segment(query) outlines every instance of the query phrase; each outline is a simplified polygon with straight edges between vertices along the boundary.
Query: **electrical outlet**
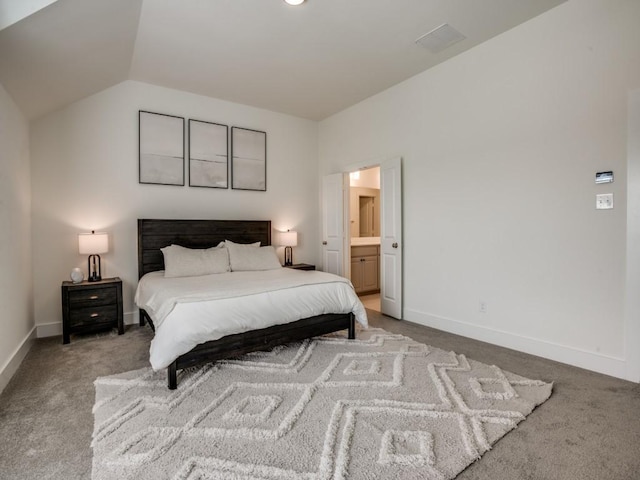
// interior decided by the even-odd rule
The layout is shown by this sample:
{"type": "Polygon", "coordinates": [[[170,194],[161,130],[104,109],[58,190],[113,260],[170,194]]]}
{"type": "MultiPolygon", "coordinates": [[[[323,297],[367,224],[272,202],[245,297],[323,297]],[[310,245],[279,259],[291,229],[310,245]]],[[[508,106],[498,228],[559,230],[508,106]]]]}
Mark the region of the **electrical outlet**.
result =
{"type": "Polygon", "coordinates": [[[482,301],[480,301],[479,304],[479,313],[483,313],[481,314],[487,313],[487,306],[486,302],[482,301]]]}

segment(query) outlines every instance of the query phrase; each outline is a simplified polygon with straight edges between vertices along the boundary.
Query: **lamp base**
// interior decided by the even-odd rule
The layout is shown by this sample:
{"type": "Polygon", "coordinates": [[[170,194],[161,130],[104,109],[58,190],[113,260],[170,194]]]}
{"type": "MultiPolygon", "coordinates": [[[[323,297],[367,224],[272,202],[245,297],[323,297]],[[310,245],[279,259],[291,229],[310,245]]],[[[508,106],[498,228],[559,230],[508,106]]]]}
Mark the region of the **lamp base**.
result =
{"type": "Polygon", "coordinates": [[[101,275],[101,260],[99,255],[95,254],[93,255],[89,255],[88,260],[88,277],[87,282],[96,282],[102,280],[101,275]],[[97,265],[96,262],[96,257],[97,259],[97,265]]]}
{"type": "Polygon", "coordinates": [[[284,252],[284,265],[285,267],[294,265],[293,264],[292,255],[292,247],[290,246],[286,246],[284,252]]]}

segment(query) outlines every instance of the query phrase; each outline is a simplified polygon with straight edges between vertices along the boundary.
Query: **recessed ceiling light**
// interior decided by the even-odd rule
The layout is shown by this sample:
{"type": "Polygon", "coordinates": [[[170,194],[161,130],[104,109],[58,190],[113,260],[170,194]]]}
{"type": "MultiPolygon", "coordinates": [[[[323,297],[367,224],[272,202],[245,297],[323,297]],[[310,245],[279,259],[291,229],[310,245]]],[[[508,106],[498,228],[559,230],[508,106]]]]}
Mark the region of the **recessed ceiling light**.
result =
{"type": "Polygon", "coordinates": [[[285,2],[286,3],[290,5],[295,6],[302,4],[305,0],[284,0],[285,2]]]}

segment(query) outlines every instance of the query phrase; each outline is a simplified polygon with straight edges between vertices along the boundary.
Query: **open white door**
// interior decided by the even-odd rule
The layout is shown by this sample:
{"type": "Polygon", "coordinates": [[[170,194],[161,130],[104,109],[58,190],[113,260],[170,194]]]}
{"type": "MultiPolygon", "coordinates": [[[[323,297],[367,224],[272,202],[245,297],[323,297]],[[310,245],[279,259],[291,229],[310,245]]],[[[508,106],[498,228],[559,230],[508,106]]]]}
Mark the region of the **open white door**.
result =
{"type": "Polygon", "coordinates": [[[327,176],[323,178],[322,186],[323,224],[322,232],[323,264],[324,271],[338,275],[344,276],[344,174],[340,173],[327,176]]]}
{"type": "Polygon", "coordinates": [[[402,319],[402,200],[401,177],[401,160],[399,157],[380,164],[381,201],[381,243],[380,247],[381,287],[381,292],[380,296],[382,313],[398,319],[402,319]]]}

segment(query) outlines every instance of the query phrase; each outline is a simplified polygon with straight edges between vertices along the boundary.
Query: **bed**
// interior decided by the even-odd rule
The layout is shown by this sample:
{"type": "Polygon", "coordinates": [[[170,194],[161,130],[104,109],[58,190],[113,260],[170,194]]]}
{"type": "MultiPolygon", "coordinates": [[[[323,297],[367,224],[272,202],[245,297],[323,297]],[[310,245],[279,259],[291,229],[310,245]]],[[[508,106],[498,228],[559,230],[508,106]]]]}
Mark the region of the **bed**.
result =
{"type": "MultiPolygon", "coordinates": [[[[283,319],[273,318],[274,325],[246,330],[246,325],[236,333],[231,332],[219,338],[199,343],[189,350],[156,364],[163,365],[168,362],[167,368],[169,389],[177,389],[178,371],[184,369],[258,350],[269,349],[278,345],[347,329],[348,339],[355,339],[355,311],[361,322],[366,324],[366,315],[359,311],[360,305],[351,311],[336,313],[330,311],[295,319],[289,311],[285,316],[294,318],[286,323],[279,323],[283,319]]],[[[138,219],[138,256],[139,286],[136,296],[138,300],[140,286],[160,282],[165,268],[162,249],[171,245],[178,245],[192,249],[209,249],[228,239],[241,245],[259,242],[263,246],[271,245],[271,221],[138,219]]],[[[283,268],[274,270],[273,273],[262,272],[254,282],[263,282],[271,285],[297,278],[304,281],[306,275],[312,273],[320,278],[320,283],[332,280],[324,277],[330,275],[320,272],[303,272],[283,268]]],[[[151,307],[151,303],[143,303],[148,309],[140,308],[140,326],[149,323],[155,333],[151,354],[163,328],[168,332],[170,322],[151,307]]],[[[200,305],[195,303],[178,303],[180,307],[170,314],[175,316],[188,314],[195,318],[200,305]]],[[[274,303],[274,298],[268,298],[264,304],[274,303]]],[[[193,319],[195,323],[203,323],[201,318],[193,319]]],[[[279,291],[263,295],[281,295],[279,291]]],[[[312,289],[304,285],[298,289],[312,289]]],[[[307,310],[299,307],[300,313],[307,310]]],[[[218,275],[209,275],[209,277],[222,277],[218,275]]],[[[244,279],[235,283],[245,283],[244,279]]],[[[174,335],[165,333],[164,337],[174,335]]]]}

